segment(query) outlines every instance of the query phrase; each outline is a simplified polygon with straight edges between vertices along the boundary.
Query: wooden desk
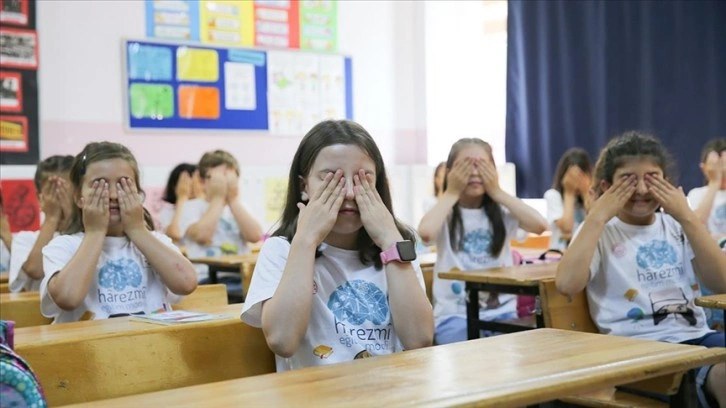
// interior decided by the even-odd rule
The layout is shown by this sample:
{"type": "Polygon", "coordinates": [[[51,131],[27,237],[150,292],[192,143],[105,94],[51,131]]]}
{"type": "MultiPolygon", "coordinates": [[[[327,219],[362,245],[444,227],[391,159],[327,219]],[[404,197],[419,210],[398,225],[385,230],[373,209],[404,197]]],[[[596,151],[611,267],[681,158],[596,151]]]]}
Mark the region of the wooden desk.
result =
{"type": "Polygon", "coordinates": [[[218,406],[278,406],[349,407],[398,406],[429,407],[473,405],[510,407],[534,404],[565,396],[657,377],[712,363],[726,358],[726,350],[680,345],[604,335],[548,329],[530,331],[427,348],[329,366],[324,366],[233,380],[78,405],[84,407],[171,406],[177,407],[218,406]]]}
{"type": "Polygon", "coordinates": [[[20,293],[14,293],[0,294],[0,319],[5,320],[11,320],[15,322],[15,327],[17,328],[48,324],[52,323],[52,319],[44,317],[41,313],[40,308],[40,301],[39,292],[22,292],[20,293]]]}
{"type": "Polygon", "coordinates": [[[241,304],[199,309],[200,311],[225,314],[229,319],[169,326],[133,321],[128,317],[22,328],[15,331],[15,349],[31,366],[43,385],[50,406],[55,406],[118,397],[275,372],[274,356],[267,346],[261,330],[247,325],[239,320],[241,304]]]}
{"type": "Polygon", "coordinates": [[[480,330],[488,330],[506,333],[532,329],[532,327],[500,322],[483,321],[479,319],[479,292],[484,291],[523,295],[532,295],[536,297],[535,308],[535,320],[537,329],[545,326],[540,299],[541,288],[540,283],[545,280],[555,279],[557,263],[535,264],[493,268],[484,270],[439,272],[439,278],[465,281],[468,294],[467,311],[467,323],[468,339],[480,338],[480,330]]]}
{"type": "Polygon", "coordinates": [[[707,308],[716,308],[726,310],[726,294],[719,294],[717,295],[703,296],[696,299],[695,302],[696,305],[707,308]]]}
{"type": "Polygon", "coordinates": [[[0,283],[9,283],[9,273],[7,272],[0,272],[0,283]]]}
{"type": "Polygon", "coordinates": [[[239,273],[244,265],[253,265],[257,262],[258,253],[247,253],[249,254],[235,255],[227,255],[212,257],[208,257],[190,258],[190,262],[208,265],[209,271],[209,283],[218,283],[217,272],[235,272],[239,273]]]}

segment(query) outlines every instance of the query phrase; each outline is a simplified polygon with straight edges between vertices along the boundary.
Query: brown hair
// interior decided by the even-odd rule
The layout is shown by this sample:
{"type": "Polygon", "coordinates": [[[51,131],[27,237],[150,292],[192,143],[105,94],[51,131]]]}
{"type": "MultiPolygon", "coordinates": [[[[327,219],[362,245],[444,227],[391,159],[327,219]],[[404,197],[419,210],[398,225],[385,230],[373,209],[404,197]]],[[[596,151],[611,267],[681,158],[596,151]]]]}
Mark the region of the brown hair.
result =
{"type": "MultiPolygon", "coordinates": [[[[329,146],[339,144],[357,146],[367,154],[375,164],[376,178],[376,189],[389,212],[393,215],[396,226],[404,239],[415,242],[415,237],[412,230],[396,219],[393,210],[389,186],[382,156],[375,142],[368,132],[360,125],[352,121],[344,120],[328,120],[316,124],[303,138],[293,158],[290,170],[286,200],[279,228],[271,235],[284,237],[291,242],[296,232],[299,212],[297,205],[302,192],[300,177],[307,178],[315,160],[322,149],[329,146]]],[[[361,262],[367,265],[373,263],[377,269],[382,267],[380,256],[381,249],[375,245],[364,228],[361,228],[358,233],[357,245],[361,262]]]]}
{"type": "Polygon", "coordinates": [[[223,150],[213,150],[215,151],[206,152],[202,157],[198,165],[199,174],[202,179],[206,178],[209,170],[223,164],[233,168],[239,177],[240,172],[238,163],[234,156],[228,152],[223,150]]]}
{"type": "MultiPolygon", "coordinates": [[[[113,159],[121,159],[127,161],[133,170],[136,187],[140,194],[145,196],[140,184],[139,170],[138,164],[132,153],[124,146],[118,143],[106,142],[94,142],[86,145],[82,151],[75,157],[70,170],[70,180],[73,187],[75,197],[80,197],[84,179],[88,166],[93,163],[113,159]]],[[[66,226],[62,232],[65,234],[73,234],[79,232],[84,231],[82,209],[75,205],[72,208],[71,216],[66,226]]],[[[144,219],[147,229],[153,230],[153,220],[147,209],[143,207],[143,213],[144,219]]]]}
{"type": "Polygon", "coordinates": [[[74,157],[70,155],[53,155],[39,162],[37,165],[34,177],[34,183],[38,194],[40,194],[44,184],[50,174],[68,173],[73,163],[74,157]]]}

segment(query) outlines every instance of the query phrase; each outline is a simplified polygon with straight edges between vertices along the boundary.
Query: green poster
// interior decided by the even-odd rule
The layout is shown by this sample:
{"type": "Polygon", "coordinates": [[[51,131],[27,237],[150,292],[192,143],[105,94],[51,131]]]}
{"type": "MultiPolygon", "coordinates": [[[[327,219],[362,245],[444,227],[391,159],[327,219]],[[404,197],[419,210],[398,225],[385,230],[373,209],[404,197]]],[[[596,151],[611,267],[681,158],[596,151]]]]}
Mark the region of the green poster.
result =
{"type": "Polygon", "coordinates": [[[333,0],[302,0],[300,3],[300,48],[310,50],[333,52],[337,51],[337,1],[333,0]]]}
{"type": "Polygon", "coordinates": [[[146,84],[134,83],[130,85],[129,94],[131,116],[135,118],[150,118],[159,120],[172,117],[174,114],[174,94],[172,86],[168,85],[146,84]]]}

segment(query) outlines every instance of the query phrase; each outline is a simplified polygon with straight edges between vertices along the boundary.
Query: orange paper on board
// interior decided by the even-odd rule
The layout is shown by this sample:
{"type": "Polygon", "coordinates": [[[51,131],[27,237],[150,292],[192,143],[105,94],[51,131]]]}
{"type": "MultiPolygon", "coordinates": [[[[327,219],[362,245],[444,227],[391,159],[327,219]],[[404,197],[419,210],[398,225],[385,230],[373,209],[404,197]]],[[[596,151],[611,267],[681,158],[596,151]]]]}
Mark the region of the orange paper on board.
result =
{"type": "Polygon", "coordinates": [[[218,88],[197,86],[180,86],[178,92],[179,104],[179,116],[186,119],[218,119],[220,115],[220,97],[218,88]]]}

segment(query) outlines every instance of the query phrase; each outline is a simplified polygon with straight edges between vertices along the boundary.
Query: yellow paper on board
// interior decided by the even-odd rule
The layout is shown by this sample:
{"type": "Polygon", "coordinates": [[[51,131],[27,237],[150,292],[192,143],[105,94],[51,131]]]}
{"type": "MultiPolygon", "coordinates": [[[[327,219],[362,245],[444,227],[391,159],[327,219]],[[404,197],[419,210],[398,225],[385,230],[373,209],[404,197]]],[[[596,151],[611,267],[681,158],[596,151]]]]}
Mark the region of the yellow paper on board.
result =
{"type": "Polygon", "coordinates": [[[265,192],[264,196],[265,216],[266,221],[271,222],[278,221],[282,213],[285,203],[288,182],[287,178],[267,178],[265,181],[265,192]]]}
{"type": "Polygon", "coordinates": [[[250,46],[254,46],[254,4],[252,0],[204,0],[200,2],[200,38],[203,43],[250,46]]]}
{"type": "Polygon", "coordinates": [[[219,58],[217,50],[207,49],[199,49],[187,47],[179,47],[176,54],[177,64],[176,76],[178,81],[216,82],[219,80],[219,58]]]}

